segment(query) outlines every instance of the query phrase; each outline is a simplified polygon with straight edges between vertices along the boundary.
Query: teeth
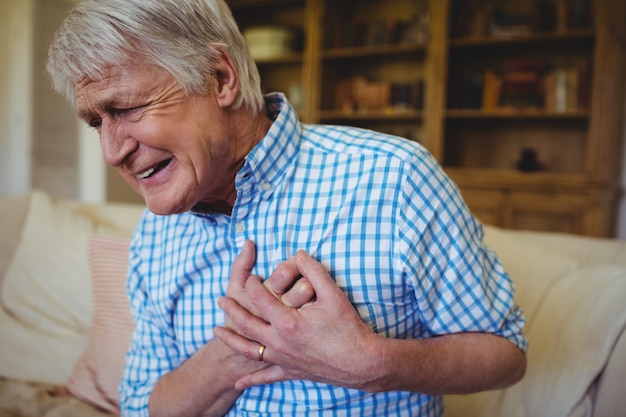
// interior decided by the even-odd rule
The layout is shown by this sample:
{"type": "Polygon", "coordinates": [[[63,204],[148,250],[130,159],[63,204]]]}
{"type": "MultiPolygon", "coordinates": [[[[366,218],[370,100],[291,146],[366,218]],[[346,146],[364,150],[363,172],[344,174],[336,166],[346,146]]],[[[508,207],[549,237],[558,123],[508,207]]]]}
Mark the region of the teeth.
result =
{"type": "Polygon", "coordinates": [[[169,164],[170,160],[164,160],[156,165],[136,175],[137,179],[145,179],[149,177],[159,171],[165,167],[169,164]]]}
{"type": "Polygon", "coordinates": [[[151,175],[151,174],[155,172],[155,168],[149,168],[148,170],[144,171],[144,172],[137,175],[138,178],[140,179],[144,179],[151,175]]]}

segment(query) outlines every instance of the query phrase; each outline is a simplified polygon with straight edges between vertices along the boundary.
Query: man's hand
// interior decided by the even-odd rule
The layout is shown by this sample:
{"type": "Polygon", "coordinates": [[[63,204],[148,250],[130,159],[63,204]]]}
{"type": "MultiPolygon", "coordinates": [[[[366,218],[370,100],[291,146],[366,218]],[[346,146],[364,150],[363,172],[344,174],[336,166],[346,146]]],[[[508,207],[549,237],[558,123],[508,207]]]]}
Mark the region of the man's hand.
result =
{"type": "MultiPolygon", "coordinates": [[[[150,415],[186,415],[223,416],[241,394],[241,390],[234,386],[238,379],[257,372],[273,365],[258,361],[258,342],[245,339],[252,347],[252,352],[247,356],[216,339],[211,340],[180,366],[163,376],[156,384],[150,398],[150,415]]],[[[298,279],[299,273],[295,272],[292,263],[288,262],[279,267],[268,284],[269,292],[264,287],[260,278],[251,274],[256,255],[254,244],[247,240],[240,254],[235,260],[231,269],[227,295],[236,304],[235,300],[254,314],[260,314],[248,295],[247,285],[252,281],[277,303],[299,307],[315,298],[312,286],[304,279],[298,279]]],[[[239,334],[238,324],[227,318],[226,326],[233,335],[239,334]]]]}
{"type": "Polygon", "coordinates": [[[258,359],[259,342],[266,346],[264,360],[274,365],[240,378],[235,385],[237,389],[290,379],[302,379],[329,383],[335,385],[361,389],[378,376],[380,337],[365,325],[348,299],[323,266],[303,251],[299,251],[294,258],[282,263],[264,284],[258,279],[240,281],[237,273],[237,299],[229,295],[219,302],[237,330],[216,327],[215,334],[222,342],[249,359],[258,359]],[[309,285],[316,299],[310,298],[309,285]],[[301,276],[291,287],[295,278],[301,276]]]}
{"type": "Polygon", "coordinates": [[[364,324],[345,294],[337,285],[323,266],[303,251],[299,251],[294,258],[282,263],[264,284],[259,278],[239,281],[238,301],[228,296],[218,301],[238,331],[220,326],[214,329],[215,337],[235,352],[250,361],[259,361],[259,343],[265,346],[263,365],[239,376],[234,384],[235,389],[242,390],[248,387],[292,379],[315,381],[373,392],[386,391],[410,391],[436,394],[467,393],[510,386],[524,375],[526,363],[525,354],[507,339],[494,334],[473,332],[452,334],[426,339],[401,339],[385,338],[375,333],[364,324]],[[313,300],[305,302],[299,291],[289,294],[297,286],[291,285],[298,276],[301,281],[312,288],[313,300]],[[297,301],[298,308],[288,307],[292,296],[297,301]],[[243,306],[249,306],[253,313],[243,306]]]}
{"type": "MultiPolygon", "coordinates": [[[[256,259],[256,250],[253,242],[248,240],[244,244],[242,250],[233,263],[227,291],[227,296],[237,301],[240,305],[251,313],[258,316],[258,312],[255,307],[250,301],[245,286],[249,278],[263,283],[270,293],[288,307],[298,308],[315,299],[315,293],[313,288],[307,280],[300,275],[294,258],[281,263],[267,280],[263,282],[261,277],[250,274],[256,259]]],[[[232,321],[227,316],[227,327],[233,327],[232,321]]]]}

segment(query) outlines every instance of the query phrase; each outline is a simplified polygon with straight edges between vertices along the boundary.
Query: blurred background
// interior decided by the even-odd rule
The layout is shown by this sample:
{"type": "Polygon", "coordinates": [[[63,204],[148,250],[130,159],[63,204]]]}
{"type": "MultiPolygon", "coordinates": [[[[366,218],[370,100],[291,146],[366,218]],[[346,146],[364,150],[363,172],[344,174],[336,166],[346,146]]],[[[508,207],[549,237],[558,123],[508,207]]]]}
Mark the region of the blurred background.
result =
{"type": "MultiPolygon", "coordinates": [[[[419,141],[429,148],[460,187],[472,209],[484,222],[510,228],[548,230],[626,239],[626,218],[624,161],[626,90],[624,79],[624,29],[626,17],[620,0],[386,0],[382,1],[266,0],[233,0],[229,2],[262,73],[264,91],[283,90],[306,122],[339,123],[377,129],[419,141]],[[572,66],[577,66],[575,77],[579,93],[574,106],[563,95],[546,93],[572,77],[572,66]]],[[[45,69],[47,48],[57,27],[73,6],[74,0],[0,0],[0,194],[14,195],[39,187],[55,196],[89,201],[142,202],[114,171],[103,166],[96,132],[81,125],[67,102],[52,90],[45,69]]]]}

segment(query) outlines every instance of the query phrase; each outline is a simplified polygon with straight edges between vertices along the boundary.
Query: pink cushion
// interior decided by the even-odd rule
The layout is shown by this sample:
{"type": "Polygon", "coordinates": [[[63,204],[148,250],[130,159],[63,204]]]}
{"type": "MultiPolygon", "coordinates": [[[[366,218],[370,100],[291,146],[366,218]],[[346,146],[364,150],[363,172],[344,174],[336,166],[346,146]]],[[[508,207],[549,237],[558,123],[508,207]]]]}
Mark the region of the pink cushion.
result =
{"type": "Polygon", "coordinates": [[[130,343],[133,325],[129,304],[125,289],[128,261],[129,239],[119,237],[100,235],[92,235],[89,241],[89,261],[92,277],[93,317],[88,348],[76,364],[67,384],[70,393],[81,400],[113,413],[119,413],[119,397],[118,388],[124,367],[125,355],[130,343]]]}

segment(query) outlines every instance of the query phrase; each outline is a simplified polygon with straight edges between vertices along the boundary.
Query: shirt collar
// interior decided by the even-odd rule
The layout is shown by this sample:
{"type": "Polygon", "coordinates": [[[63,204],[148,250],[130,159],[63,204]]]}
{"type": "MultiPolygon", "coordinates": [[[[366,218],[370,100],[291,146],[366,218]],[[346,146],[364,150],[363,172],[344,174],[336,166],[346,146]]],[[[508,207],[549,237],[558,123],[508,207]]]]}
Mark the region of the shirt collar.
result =
{"type": "Polygon", "coordinates": [[[252,173],[257,183],[267,182],[272,183],[278,182],[290,165],[298,150],[301,140],[301,128],[297,114],[293,108],[282,93],[272,93],[264,96],[267,116],[274,121],[266,135],[248,155],[244,167],[240,171],[237,179],[252,173]]]}

